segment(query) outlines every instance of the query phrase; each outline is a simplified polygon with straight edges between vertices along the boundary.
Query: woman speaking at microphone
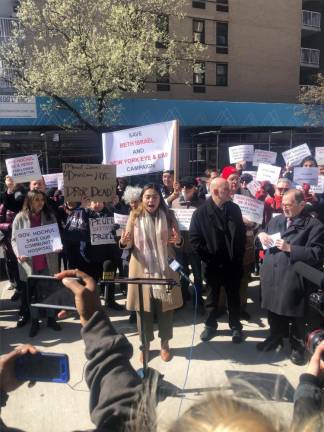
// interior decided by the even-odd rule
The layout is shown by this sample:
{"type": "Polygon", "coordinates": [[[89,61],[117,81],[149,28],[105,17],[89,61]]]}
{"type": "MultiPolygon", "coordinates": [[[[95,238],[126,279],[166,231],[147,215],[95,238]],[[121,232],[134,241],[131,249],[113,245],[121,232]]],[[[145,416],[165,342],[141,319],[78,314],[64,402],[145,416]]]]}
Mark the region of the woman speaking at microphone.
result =
{"type": "MultiPolygon", "coordinates": [[[[131,211],[127,224],[126,229],[122,234],[119,247],[131,249],[131,257],[129,267],[129,278],[158,278],[179,280],[177,274],[171,270],[168,264],[168,256],[174,256],[173,246],[178,247],[182,246],[182,239],[180,235],[177,222],[173,214],[167,207],[162,197],[159,187],[154,184],[147,184],[143,189],[140,196],[140,203],[137,209],[131,211]]],[[[145,349],[148,358],[149,344],[154,338],[153,327],[155,312],[158,322],[159,336],[161,340],[161,359],[168,362],[171,358],[169,342],[173,335],[172,321],[173,317],[173,310],[182,306],[182,299],[181,290],[179,285],[174,286],[169,294],[164,285],[143,285],[144,316],[143,321],[145,334],[146,346],[142,346],[141,361],[144,357],[143,353],[145,349]]],[[[138,331],[141,332],[138,286],[130,284],[128,288],[127,303],[127,310],[136,310],[138,331]]]]}

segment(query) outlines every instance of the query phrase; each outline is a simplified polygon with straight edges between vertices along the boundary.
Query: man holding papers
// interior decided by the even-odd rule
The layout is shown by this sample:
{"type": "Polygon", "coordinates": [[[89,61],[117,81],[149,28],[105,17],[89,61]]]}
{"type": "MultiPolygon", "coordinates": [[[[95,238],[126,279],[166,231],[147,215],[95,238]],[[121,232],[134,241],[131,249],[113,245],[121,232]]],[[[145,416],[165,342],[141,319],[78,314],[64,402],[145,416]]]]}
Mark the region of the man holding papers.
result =
{"type": "Polygon", "coordinates": [[[305,206],[304,196],[302,192],[295,189],[290,189],[282,196],[282,204],[283,214],[271,219],[265,231],[259,234],[259,238],[266,251],[261,273],[262,307],[268,310],[268,317],[270,328],[270,336],[256,346],[259,351],[270,351],[283,344],[283,337],[289,336],[292,351],[290,358],[293,363],[300,365],[305,362],[305,348],[304,344],[305,334],[305,312],[307,291],[303,282],[293,269],[293,263],[301,261],[316,268],[320,269],[323,263],[324,251],[324,228],[321,222],[304,212],[305,206]]]}

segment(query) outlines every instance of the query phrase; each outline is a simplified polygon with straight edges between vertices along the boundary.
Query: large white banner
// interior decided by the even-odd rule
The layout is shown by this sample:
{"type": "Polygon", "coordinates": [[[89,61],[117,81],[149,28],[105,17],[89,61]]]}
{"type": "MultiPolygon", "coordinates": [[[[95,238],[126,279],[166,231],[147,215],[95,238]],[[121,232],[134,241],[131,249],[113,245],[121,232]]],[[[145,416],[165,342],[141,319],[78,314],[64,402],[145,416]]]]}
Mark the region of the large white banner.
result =
{"type": "Polygon", "coordinates": [[[284,152],[282,154],[286,164],[288,164],[291,166],[298,166],[305,157],[311,155],[311,153],[307,144],[305,143],[303,144],[298,146],[284,152]]]}
{"type": "Polygon", "coordinates": [[[110,244],[116,244],[114,237],[112,233],[114,222],[114,217],[101,217],[99,218],[89,218],[90,233],[91,241],[91,245],[110,244]]]}
{"type": "Polygon", "coordinates": [[[253,161],[254,147],[253,145],[249,144],[243,144],[245,145],[241,145],[230,147],[228,148],[229,154],[230,164],[243,161],[253,161]]]}
{"type": "Polygon", "coordinates": [[[32,228],[28,228],[17,231],[16,237],[19,256],[25,256],[30,257],[49,253],[61,250],[62,248],[62,244],[60,235],[58,225],[55,223],[32,228]]]}
{"type": "Polygon", "coordinates": [[[12,177],[15,183],[21,183],[28,182],[34,180],[38,180],[42,178],[41,172],[37,155],[33,155],[23,156],[22,157],[7,159],[5,161],[7,169],[8,175],[12,177]]]}
{"type": "Polygon", "coordinates": [[[233,202],[239,206],[241,210],[243,217],[252,222],[256,223],[261,224],[263,220],[264,202],[243,195],[235,194],[233,200],[233,202]]]}
{"type": "Polygon", "coordinates": [[[173,163],[172,154],[175,126],[176,128],[176,121],[170,121],[168,122],[158,123],[140,127],[102,134],[103,148],[103,163],[116,165],[116,173],[117,177],[121,177],[152,173],[170,169],[173,169],[173,163]]]}

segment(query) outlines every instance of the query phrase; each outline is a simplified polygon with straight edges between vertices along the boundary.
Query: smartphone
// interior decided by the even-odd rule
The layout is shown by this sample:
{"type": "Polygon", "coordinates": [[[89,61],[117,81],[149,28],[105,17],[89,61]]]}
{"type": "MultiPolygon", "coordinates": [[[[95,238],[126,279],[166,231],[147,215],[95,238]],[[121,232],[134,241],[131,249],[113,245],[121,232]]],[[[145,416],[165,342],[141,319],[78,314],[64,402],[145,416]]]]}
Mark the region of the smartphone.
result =
{"type": "Polygon", "coordinates": [[[69,380],[69,363],[67,354],[40,352],[38,354],[32,354],[28,353],[15,359],[14,368],[16,379],[20,381],[39,381],[44,382],[67,383],[69,380]]]}
{"type": "MultiPolygon", "coordinates": [[[[76,310],[74,294],[67,288],[63,284],[61,280],[51,276],[45,276],[33,275],[28,277],[27,284],[28,299],[29,303],[32,307],[54,309],[76,310]]],[[[76,280],[80,283],[84,283],[78,278],[71,278],[76,280]]]]}

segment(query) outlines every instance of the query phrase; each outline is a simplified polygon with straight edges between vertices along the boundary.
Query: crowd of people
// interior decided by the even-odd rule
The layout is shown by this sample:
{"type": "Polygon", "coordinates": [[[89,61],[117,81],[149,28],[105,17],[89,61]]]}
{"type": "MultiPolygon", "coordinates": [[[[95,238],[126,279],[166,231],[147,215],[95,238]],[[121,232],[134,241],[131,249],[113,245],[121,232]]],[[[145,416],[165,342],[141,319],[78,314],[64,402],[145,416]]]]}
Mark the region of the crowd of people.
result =
{"type": "MultiPolygon", "coordinates": [[[[170,343],[173,333],[173,313],[190,301],[204,319],[205,326],[199,338],[206,343],[217,335],[217,318],[227,310],[232,343],[239,344],[244,342],[242,321],[251,319],[247,308],[248,286],[252,275],[261,277],[261,307],[267,311],[270,330],[269,337],[256,345],[256,349],[262,351],[276,350],[288,337],[291,347],[290,359],[294,364],[303,365],[307,360],[305,337],[310,312],[307,299],[310,291],[316,289],[296,275],[293,264],[300,261],[318,270],[323,269],[324,247],[324,194],[312,193],[308,184],[297,185],[293,183],[292,167],[284,167],[275,186],[266,181],[261,182],[253,195],[249,188],[253,178],[243,161],[235,165],[226,166],[219,172],[215,169],[208,169],[201,178],[186,176],[177,181],[170,169],[162,173],[162,184],[148,183],[142,187],[129,185],[126,178],[117,179],[116,195],[112,203],[93,201],[85,196],[81,202],[64,202],[62,191],[55,189],[47,190],[44,179],[32,181],[28,186],[15,184],[10,176],[5,177],[6,190],[1,194],[0,209],[0,244],[4,250],[7,272],[13,291],[12,300],[20,303],[17,327],[31,323],[29,337],[35,336],[39,330],[39,314],[30,309],[26,279],[31,275],[54,275],[63,270],[58,277],[78,274],[86,281],[86,289],[76,282],[64,281],[77,297],[87,289],[96,297],[94,286],[102,279],[105,261],[109,260],[113,266],[113,272],[121,277],[171,279],[178,283],[168,292],[162,284],[144,285],[144,313],[140,314],[138,287],[132,284],[123,288],[131,322],[136,320],[142,343],[140,357],[141,361],[150,356],[150,343],[154,338],[154,322],[158,324],[158,335],[161,340],[161,359],[167,362],[173,357],[170,343]],[[17,246],[17,233],[21,230],[58,222],[63,248],[47,254],[28,257],[20,255],[17,246]],[[89,220],[104,217],[114,218],[115,213],[128,215],[127,225],[121,230],[116,225],[112,231],[114,241],[107,244],[91,244],[89,220]],[[237,194],[264,202],[263,222],[258,224],[248,219],[233,200],[237,194]],[[180,229],[174,210],[194,209],[189,230],[180,229]],[[170,258],[177,258],[186,277],[180,276],[169,265],[170,258]]],[[[115,333],[108,318],[101,308],[99,299],[95,299],[88,313],[85,306],[81,313],[82,331],[91,365],[88,370],[88,382],[90,389],[95,388],[91,402],[92,417],[98,429],[116,424],[130,415],[129,406],[137,400],[141,384],[129,363],[131,349],[126,339],[115,333]],[[125,390],[119,385],[122,398],[130,398],[121,411],[115,411],[111,389],[115,367],[109,365],[111,350],[115,350],[125,374],[125,390]],[[106,367],[96,361],[98,349],[107,353],[106,367]],[[86,335],[95,331],[103,335],[95,348],[93,338],[86,335]],[[102,397],[108,408],[99,412],[96,407],[102,403],[102,397]]],[[[106,307],[120,311],[125,308],[115,300],[115,285],[110,283],[106,307]]],[[[46,316],[48,326],[56,331],[61,329],[54,312],[48,309],[46,316]]],[[[320,384],[307,376],[300,386],[313,387],[315,395],[320,384]]],[[[317,167],[316,160],[310,156],[300,162],[303,167],[317,167]]],[[[316,350],[317,376],[323,366],[319,358],[324,349],[322,345],[316,350]]],[[[183,430],[190,417],[195,416],[193,412],[171,430],[183,430]]],[[[259,430],[272,431],[270,419],[268,426],[259,430]]],[[[234,404],[231,408],[241,410],[240,406],[234,404]]]]}

